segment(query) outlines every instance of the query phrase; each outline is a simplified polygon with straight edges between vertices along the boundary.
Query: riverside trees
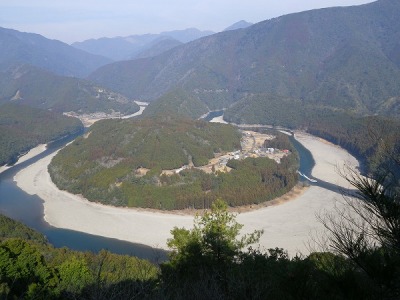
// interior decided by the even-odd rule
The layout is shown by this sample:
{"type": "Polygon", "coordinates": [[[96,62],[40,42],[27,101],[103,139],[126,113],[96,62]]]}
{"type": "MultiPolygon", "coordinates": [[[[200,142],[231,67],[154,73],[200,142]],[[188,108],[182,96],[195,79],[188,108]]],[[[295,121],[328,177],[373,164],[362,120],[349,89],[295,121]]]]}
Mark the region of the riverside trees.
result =
{"type": "Polygon", "coordinates": [[[347,168],[342,174],[352,186],[356,188],[355,194],[345,195],[348,211],[339,211],[339,217],[334,217],[330,215],[321,218],[322,223],[330,233],[327,242],[333,252],[348,258],[353,266],[364,277],[371,295],[379,299],[400,298],[400,160],[400,144],[391,142],[388,148],[385,139],[380,139],[380,149],[378,149],[380,165],[371,178],[361,176],[357,171],[347,168]]]}
{"type": "MultiPolygon", "coordinates": [[[[89,200],[117,206],[139,207],[170,210],[193,208],[198,209],[210,208],[211,203],[217,198],[223,198],[231,206],[258,204],[270,200],[287,192],[297,183],[298,176],[296,172],[298,163],[296,154],[283,157],[280,164],[266,157],[249,158],[239,161],[230,160],[225,166],[232,168],[232,172],[217,171],[210,173],[189,166],[203,166],[218,153],[230,152],[240,149],[241,133],[235,128],[229,125],[208,123],[204,121],[172,118],[167,120],[161,118],[156,120],[151,119],[129,120],[109,120],[99,121],[91,127],[88,134],[77,139],[71,144],[60,151],[54,158],[49,166],[49,171],[53,181],[60,188],[76,194],[81,194],[89,200]],[[168,170],[175,174],[167,175],[162,170],[168,170]],[[184,169],[177,173],[172,169],[184,169]],[[140,170],[147,169],[143,174],[140,170]]],[[[282,139],[289,140],[285,135],[282,139]]],[[[221,169],[225,163],[220,163],[221,169]]]]}
{"type": "Polygon", "coordinates": [[[172,298],[178,297],[195,296],[193,293],[198,293],[197,289],[188,288],[193,284],[198,287],[203,286],[208,294],[212,298],[219,294],[222,296],[227,292],[226,290],[235,265],[240,263],[244,248],[258,242],[263,231],[255,231],[250,234],[239,236],[242,225],[236,222],[235,216],[227,211],[227,204],[221,200],[216,200],[212,205],[211,210],[206,212],[202,217],[198,215],[195,219],[194,226],[191,230],[175,227],[171,232],[173,237],[168,240],[168,245],[171,249],[170,260],[166,263],[162,265],[162,279],[164,284],[174,287],[165,292],[172,298]]]}
{"type": "Polygon", "coordinates": [[[77,119],[64,116],[48,111],[21,105],[8,103],[0,106],[0,166],[7,164],[11,164],[15,163],[19,156],[41,143],[48,143],[57,139],[83,130],[83,124],[77,119]]]}

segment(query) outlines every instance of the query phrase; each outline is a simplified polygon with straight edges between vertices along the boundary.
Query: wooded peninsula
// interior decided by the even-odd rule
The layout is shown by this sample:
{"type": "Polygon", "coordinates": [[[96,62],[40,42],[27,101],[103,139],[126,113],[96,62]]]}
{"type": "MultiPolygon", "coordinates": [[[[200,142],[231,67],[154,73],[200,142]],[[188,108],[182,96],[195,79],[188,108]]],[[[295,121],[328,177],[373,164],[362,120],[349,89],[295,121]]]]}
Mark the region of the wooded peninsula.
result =
{"type": "MultiPolygon", "coordinates": [[[[298,158],[286,135],[279,134],[277,138],[288,155],[282,155],[278,162],[265,155],[248,154],[241,153],[243,134],[236,128],[230,125],[216,124],[186,119],[141,119],[139,120],[107,120],[98,122],[92,126],[88,132],[60,151],[49,166],[49,171],[53,180],[59,188],[75,194],[81,194],[89,200],[111,205],[171,210],[193,208],[198,209],[209,208],[215,199],[221,197],[231,206],[263,203],[287,192],[297,183],[298,158]]],[[[262,148],[267,148],[262,138],[262,148]]]]}

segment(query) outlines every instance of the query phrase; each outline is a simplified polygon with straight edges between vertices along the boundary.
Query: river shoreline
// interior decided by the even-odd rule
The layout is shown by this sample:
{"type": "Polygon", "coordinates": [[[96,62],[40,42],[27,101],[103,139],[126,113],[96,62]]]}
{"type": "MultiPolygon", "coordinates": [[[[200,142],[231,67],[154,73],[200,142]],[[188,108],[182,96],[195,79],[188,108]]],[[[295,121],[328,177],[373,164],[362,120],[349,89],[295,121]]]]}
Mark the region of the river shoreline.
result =
{"type": "MultiPolygon", "coordinates": [[[[55,153],[53,153],[17,173],[14,179],[19,187],[28,193],[38,195],[44,202],[44,218],[52,226],[62,228],[143,244],[158,248],[166,249],[167,239],[171,237],[170,231],[175,226],[180,227],[191,228],[193,224],[193,215],[159,212],[140,209],[112,207],[91,202],[81,197],[58,189],[51,180],[47,167],[55,153]]],[[[305,253],[309,252],[306,246],[311,231],[323,229],[314,215],[323,210],[332,211],[341,198],[340,194],[315,186],[312,186],[295,197],[278,205],[274,205],[239,213],[237,220],[244,225],[244,232],[250,232],[256,229],[263,229],[265,233],[261,238],[260,243],[261,248],[281,247],[287,249],[292,256],[298,251],[305,253]]],[[[295,138],[311,152],[316,162],[312,175],[321,179],[347,188],[346,182],[335,172],[335,165],[350,161],[352,166],[357,166],[357,161],[344,150],[320,139],[298,131],[295,138]]]]}
{"type": "Polygon", "coordinates": [[[45,144],[39,144],[39,145],[31,149],[25,154],[19,157],[16,163],[10,166],[4,165],[5,166],[0,166],[0,174],[5,171],[12,167],[16,166],[38,155],[43,152],[47,149],[47,145],[45,144]]]}

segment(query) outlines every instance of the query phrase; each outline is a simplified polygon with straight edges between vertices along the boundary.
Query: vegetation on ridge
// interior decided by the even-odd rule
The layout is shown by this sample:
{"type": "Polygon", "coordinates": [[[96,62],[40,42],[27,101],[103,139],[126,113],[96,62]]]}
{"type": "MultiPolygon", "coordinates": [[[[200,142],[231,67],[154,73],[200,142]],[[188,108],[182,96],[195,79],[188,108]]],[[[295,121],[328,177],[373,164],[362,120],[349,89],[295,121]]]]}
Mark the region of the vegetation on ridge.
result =
{"type": "MultiPolygon", "coordinates": [[[[336,219],[330,216],[322,220],[329,232],[324,238],[328,238],[328,242],[321,245],[326,247],[327,252],[315,252],[305,256],[298,255],[290,259],[284,249],[259,249],[256,245],[262,231],[240,236],[241,225],[236,222],[235,215],[228,212],[226,203],[220,200],[215,201],[210,210],[196,217],[193,229],[175,228],[171,231],[172,237],[168,242],[171,251],[169,260],[161,264],[159,270],[147,262],[126,256],[113,255],[103,251],[96,255],[70,251],[66,249],[56,249],[17,239],[6,239],[0,243],[0,297],[63,299],[196,299],[360,299],[398,299],[400,295],[400,246],[399,231],[400,209],[398,196],[399,182],[391,173],[377,181],[361,177],[350,171],[347,178],[356,189],[360,199],[347,198],[351,208],[357,216],[352,216],[344,212],[336,219]]],[[[392,158],[398,165],[398,150],[392,158]]]]}
{"type": "Polygon", "coordinates": [[[0,105],[0,166],[6,164],[14,164],[18,157],[39,144],[45,144],[59,138],[79,131],[83,129],[82,123],[77,119],[56,114],[52,112],[42,110],[21,105],[11,104],[0,105]]]}
{"type": "Polygon", "coordinates": [[[165,94],[159,98],[158,98],[156,102],[151,102],[148,106],[143,113],[143,117],[150,118],[156,118],[168,116],[180,116],[185,118],[189,118],[196,119],[200,116],[208,112],[207,106],[198,99],[188,93],[182,89],[176,89],[165,94]]]}
{"type": "Polygon", "coordinates": [[[218,153],[240,150],[241,133],[233,126],[159,116],[158,120],[147,119],[129,120],[110,120],[98,122],[91,127],[88,133],[60,151],[50,164],[49,171],[53,180],[59,188],[84,195],[87,199],[113,205],[144,207],[163,209],[208,208],[216,197],[222,197],[232,206],[259,203],[275,198],[290,190],[297,183],[297,155],[290,155],[282,159],[280,164],[268,158],[247,158],[241,161],[226,161],[226,168],[233,168],[229,173],[210,168],[208,173],[195,167],[206,165],[218,153]]]}
{"type": "Polygon", "coordinates": [[[264,21],[242,30],[224,32],[197,40],[152,58],[114,63],[100,68],[91,74],[89,78],[130,97],[153,101],[169,91],[180,88],[204,103],[212,110],[228,107],[238,100],[257,94],[272,94],[288,100],[299,99],[311,107],[330,107],[336,109],[351,110],[360,114],[379,114],[389,116],[399,116],[400,78],[400,61],[398,53],[398,33],[400,29],[400,22],[397,16],[400,9],[399,1],[382,0],[364,5],[349,7],[321,9],[292,14],[264,21]]]}
{"type": "Polygon", "coordinates": [[[60,41],[48,39],[38,34],[22,32],[15,30],[0,27],[0,43],[2,46],[2,50],[0,54],[0,71],[6,70],[17,65],[27,64],[41,68],[60,75],[72,77],[84,77],[97,68],[110,62],[107,58],[95,55],[79,50],[60,41]]]}
{"type": "Polygon", "coordinates": [[[302,100],[286,99],[281,97],[262,94],[257,94],[240,101],[224,112],[224,119],[230,122],[237,123],[250,123],[281,126],[293,129],[300,129],[325,139],[346,149],[352,154],[362,161],[368,172],[375,172],[383,161],[380,157],[379,148],[380,138],[384,138],[391,145],[387,146],[393,148],[400,143],[400,121],[393,118],[388,118],[377,116],[369,116],[361,117],[351,112],[327,107],[312,107],[302,100]]]}
{"type": "Polygon", "coordinates": [[[79,114],[87,114],[97,112],[111,113],[115,111],[124,114],[130,114],[139,110],[139,106],[125,97],[86,80],[76,78],[59,76],[44,70],[28,65],[23,65],[9,69],[5,72],[0,72],[0,104],[9,102],[27,105],[46,110],[62,113],[72,111],[79,114]]]}

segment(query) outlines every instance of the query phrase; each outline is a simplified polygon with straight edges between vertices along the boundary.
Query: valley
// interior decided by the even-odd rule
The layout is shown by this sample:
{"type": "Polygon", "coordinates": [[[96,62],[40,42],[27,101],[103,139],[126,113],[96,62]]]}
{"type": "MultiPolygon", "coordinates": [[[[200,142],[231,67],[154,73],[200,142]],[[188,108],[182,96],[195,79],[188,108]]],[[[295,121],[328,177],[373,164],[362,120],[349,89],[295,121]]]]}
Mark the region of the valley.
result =
{"type": "MultiPolygon", "coordinates": [[[[140,209],[112,207],[90,202],[78,195],[74,195],[58,189],[51,180],[47,167],[55,153],[20,171],[14,178],[18,186],[30,194],[35,194],[44,200],[44,208],[45,220],[53,226],[63,228],[144,244],[157,248],[167,248],[165,243],[169,235],[171,229],[175,226],[190,228],[193,220],[193,215],[185,215],[185,211],[176,211],[172,213],[140,209]]],[[[266,232],[259,244],[263,247],[285,247],[293,256],[299,249],[304,253],[308,253],[307,244],[310,232],[314,230],[319,231],[323,229],[317,220],[315,214],[325,209],[332,211],[336,205],[342,205],[340,190],[333,192],[312,185],[298,197],[278,205],[269,206],[252,211],[238,214],[238,220],[245,225],[245,230],[250,231],[256,228],[263,228],[266,232]],[[323,197],[324,201],[320,201],[323,197]]],[[[311,151],[316,162],[312,176],[345,187],[349,187],[335,171],[335,165],[347,161],[353,165],[357,165],[357,161],[345,151],[309,135],[297,134],[298,140],[311,151]],[[330,153],[330,157],[325,157],[323,153],[330,153]]]]}
{"type": "Polygon", "coordinates": [[[123,0],[115,3],[96,3],[96,7],[79,2],[16,4],[8,0],[1,5],[0,18],[11,28],[0,28],[0,214],[0,263],[0,299],[241,299],[372,299],[400,299],[400,17],[400,0],[347,0],[331,8],[338,0],[311,4],[299,1],[218,3],[193,5],[174,2],[135,3],[123,0]],[[39,35],[44,30],[65,38],[64,42],[39,35]],[[273,9],[287,5],[292,13],[280,16],[273,9]],[[176,30],[185,21],[196,27],[176,30]],[[37,33],[23,32],[25,25],[37,33]]]}
{"type": "MultiPolygon", "coordinates": [[[[121,208],[112,207],[90,202],[78,195],[74,195],[58,189],[52,181],[47,170],[49,164],[56,152],[19,171],[14,178],[18,186],[30,194],[35,194],[44,200],[44,218],[51,226],[73,230],[106,237],[110,237],[126,241],[148,245],[155,248],[166,248],[165,243],[173,226],[183,226],[190,229],[193,219],[193,210],[166,212],[145,209],[121,208]],[[135,228],[135,231],[127,230],[127,228],[135,228]]],[[[262,247],[282,246],[287,247],[292,254],[299,250],[306,252],[309,250],[298,244],[307,242],[309,232],[305,229],[318,227],[314,214],[321,209],[332,207],[340,197],[339,193],[330,192],[313,186],[305,190],[285,195],[268,204],[244,207],[234,210],[241,212],[238,217],[245,225],[248,230],[259,226],[271,232],[272,228],[279,227],[281,234],[268,234],[269,237],[261,242],[262,247]],[[300,227],[297,220],[291,225],[287,221],[287,214],[297,214],[303,206],[304,217],[300,218],[305,223],[300,227]],[[319,201],[322,192],[330,197],[323,205],[319,201]],[[286,223],[288,227],[284,227],[282,222],[286,223]],[[266,219],[266,223],[259,222],[266,219]],[[289,231],[291,238],[287,238],[289,231]],[[290,240],[290,244],[286,243],[290,240]]],[[[297,137],[306,147],[310,147],[318,161],[315,169],[321,170],[317,175],[326,180],[330,178],[331,182],[337,184],[338,177],[331,166],[339,162],[352,157],[332,145],[324,143],[315,138],[298,134],[297,137]],[[329,158],[329,163],[324,159],[321,164],[320,153],[332,152],[333,156],[329,158]]],[[[246,151],[254,151],[263,146],[263,141],[273,136],[245,130],[241,144],[246,151]]]]}

